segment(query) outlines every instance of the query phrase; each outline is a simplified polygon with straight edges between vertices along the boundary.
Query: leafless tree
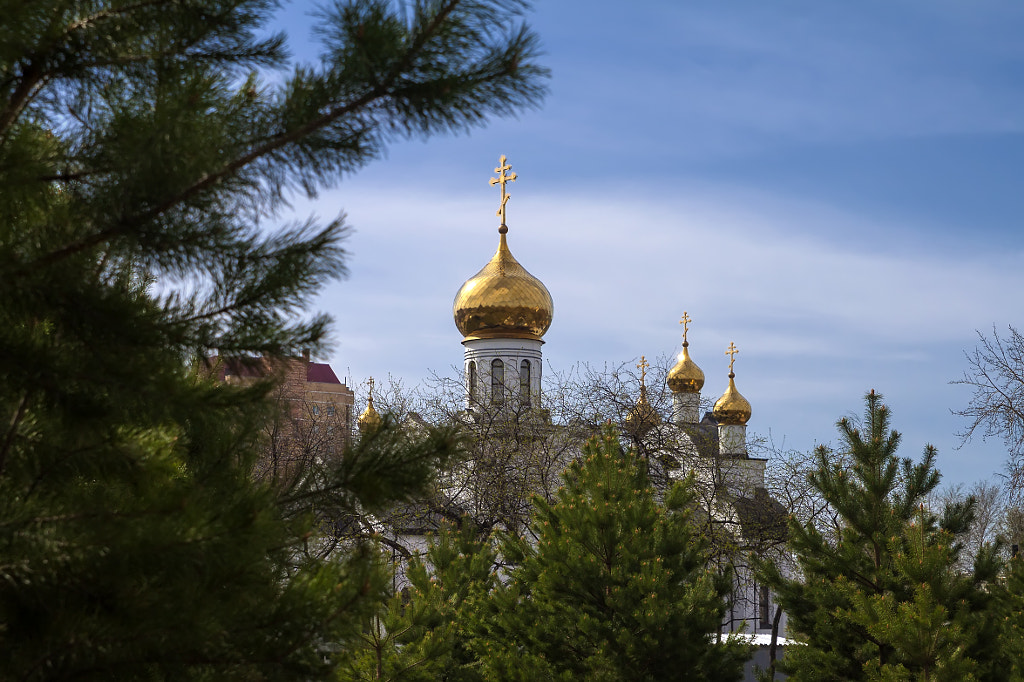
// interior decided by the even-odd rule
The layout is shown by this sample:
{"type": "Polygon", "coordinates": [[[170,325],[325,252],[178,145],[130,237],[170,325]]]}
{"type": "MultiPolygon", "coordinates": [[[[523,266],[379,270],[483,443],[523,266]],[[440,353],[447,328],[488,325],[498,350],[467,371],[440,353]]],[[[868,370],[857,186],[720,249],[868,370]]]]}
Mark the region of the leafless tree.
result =
{"type": "Polygon", "coordinates": [[[273,393],[274,404],[264,425],[264,448],[254,470],[255,477],[282,491],[290,490],[299,485],[314,464],[336,462],[342,455],[351,438],[350,425],[345,414],[334,405],[325,405],[307,400],[300,396],[292,396],[282,386],[273,393]]]}
{"type": "MultiPolygon", "coordinates": [[[[705,417],[700,423],[681,426],[671,423],[673,395],[665,382],[673,360],[662,355],[638,372],[634,361],[600,369],[582,365],[559,377],[561,384],[556,413],[567,423],[598,423],[607,419],[620,426],[625,442],[638,451],[648,463],[652,481],[664,489],[678,479],[688,477],[697,499],[694,518],[701,523],[704,534],[711,539],[713,563],[731,573],[735,582],[729,627],[737,627],[753,613],[758,613],[757,621],[771,621],[772,617],[754,605],[766,603],[754,580],[751,557],[773,557],[784,552],[787,509],[781,501],[798,498],[793,488],[794,481],[805,481],[805,476],[773,475],[772,468],[781,463],[777,457],[769,457],[765,486],[739,490],[732,484],[743,477],[741,470],[751,462],[719,453],[717,423],[705,417]],[[640,413],[641,393],[649,411],[646,416],[640,413]],[[783,494],[778,498],[772,489],[774,483],[783,494]]],[[[701,414],[710,413],[716,396],[705,395],[701,404],[701,414]]],[[[767,456],[755,441],[747,445],[753,457],[767,456]]],[[[806,482],[797,485],[806,495],[806,482]]]]}
{"type": "MultiPolygon", "coordinates": [[[[529,404],[510,391],[497,401],[472,401],[467,406],[464,383],[457,369],[451,377],[434,376],[422,386],[410,391],[396,381],[379,382],[373,396],[378,411],[413,432],[438,426],[458,426],[463,437],[464,457],[443,473],[427,497],[350,525],[347,530],[354,533],[376,532],[402,557],[415,552],[418,534],[429,532],[443,520],[458,520],[465,514],[484,532],[498,528],[515,533],[528,533],[534,495],[551,498],[562,483],[561,473],[582,451],[583,444],[609,420],[619,427],[624,446],[636,448],[648,464],[652,481],[662,490],[677,479],[692,474],[700,520],[715,549],[714,563],[736,576],[737,607],[742,600],[759,599],[749,559],[753,552],[763,556],[784,551],[786,514],[792,508],[800,517],[827,522],[827,510],[811,498],[806,478],[809,457],[800,460],[794,452],[784,457],[758,449],[751,454],[769,458],[766,488],[741,492],[727,487],[733,468],[746,465],[741,458],[718,457],[716,424],[712,421],[680,428],[670,422],[672,395],[664,382],[672,362],[663,356],[647,367],[643,392],[651,412],[646,419],[636,419],[641,390],[640,371],[634,371],[635,360],[602,369],[580,364],[560,373],[546,372],[542,404],[529,404]]],[[[356,413],[362,410],[365,391],[358,391],[356,413]]],[[[713,399],[705,399],[702,408],[710,413],[713,399]]],[[[751,613],[751,608],[737,608],[736,613],[751,613]]]]}
{"type": "MultiPolygon", "coordinates": [[[[389,550],[397,557],[411,557],[410,548],[393,532],[398,520],[418,504],[413,500],[403,500],[381,507],[374,499],[393,499],[388,491],[402,484],[398,479],[404,476],[413,479],[432,473],[440,463],[446,469],[463,457],[462,441],[454,428],[423,423],[417,429],[408,429],[400,420],[410,414],[404,390],[399,382],[393,380],[374,391],[374,398],[383,415],[382,425],[360,434],[355,427],[356,410],[346,410],[344,405],[313,401],[282,388],[275,394],[276,404],[271,406],[264,424],[264,448],[255,470],[259,480],[265,481],[278,496],[278,504],[284,513],[296,516],[313,515],[321,532],[308,538],[298,561],[305,555],[323,557],[371,540],[389,550]],[[406,465],[392,473],[393,481],[375,478],[375,463],[383,453],[407,453],[406,465]],[[356,482],[369,489],[370,493],[358,504],[349,493],[356,482]]],[[[366,391],[360,390],[355,408],[360,411],[365,405],[366,391]]]]}
{"type": "MultiPolygon", "coordinates": [[[[837,538],[842,527],[841,517],[809,482],[809,477],[819,466],[817,450],[808,452],[778,448],[771,442],[759,447],[760,454],[769,458],[770,463],[766,471],[766,486],[770,493],[800,525],[812,524],[824,537],[837,538]]],[[[844,467],[846,463],[842,461],[844,454],[827,448],[831,460],[844,467]]]]}
{"type": "MultiPolygon", "coordinates": [[[[552,409],[521,400],[517,391],[506,389],[505,395],[496,400],[474,400],[467,406],[463,383],[456,379],[433,376],[417,396],[415,416],[428,423],[459,424],[466,441],[466,458],[444,476],[437,489],[436,503],[440,515],[449,517],[467,515],[484,533],[497,527],[514,533],[527,532],[532,511],[532,499],[535,494],[550,499],[561,483],[561,473],[580,449],[589,432],[552,421],[552,409]]],[[[550,390],[553,385],[549,382],[546,396],[555,397],[561,389],[550,390]]]]}
{"type": "Polygon", "coordinates": [[[953,412],[968,419],[968,426],[959,434],[965,444],[974,436],[985,438],[995,437],[1004,440],[1008,454],[1007,468],[1008,484],[1006,491],[1011,503],[1017,503],[1024,487],[1024,335],[1010,325],[1003,336],[994,326],[990,337],[978,332],[979,345],[965,356],[969,365],[962,378],[952,383],[969,386],[973,392],[967,408],[953,412]]]}
{"type": "Polygon", "coordinates": [[[974,500],[974,517],[969,529],[960,539],[962,543],[962,550],[959,556],[958,569],[964,572],[972,571],[974,559],[986,544],[990,544],[1007,538],[1008,520],[1011,510],[1008,506],[1004,487],[994,481],[978,481],[970,485],[956,484],[945,486],[937,491],[929,502],[933,508],[940,510],[949,505],[964,502],[970,498],[974,500]]]}

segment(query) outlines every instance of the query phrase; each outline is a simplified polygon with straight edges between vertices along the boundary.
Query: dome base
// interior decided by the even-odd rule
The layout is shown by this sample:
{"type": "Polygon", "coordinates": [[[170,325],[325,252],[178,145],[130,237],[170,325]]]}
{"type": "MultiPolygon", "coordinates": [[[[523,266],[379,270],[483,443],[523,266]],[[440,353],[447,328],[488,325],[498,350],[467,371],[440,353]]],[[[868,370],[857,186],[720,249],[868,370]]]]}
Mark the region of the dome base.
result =
{"type": "Polygon", "coordinates": [[[464,344],[469,341],[511,339],[536,341],[543,345],[544,341],[540,337],[532,333],[503,330],[495,330],[491,331],[481,330],[469,335],[465,336],[462,342],[464,344]]]}

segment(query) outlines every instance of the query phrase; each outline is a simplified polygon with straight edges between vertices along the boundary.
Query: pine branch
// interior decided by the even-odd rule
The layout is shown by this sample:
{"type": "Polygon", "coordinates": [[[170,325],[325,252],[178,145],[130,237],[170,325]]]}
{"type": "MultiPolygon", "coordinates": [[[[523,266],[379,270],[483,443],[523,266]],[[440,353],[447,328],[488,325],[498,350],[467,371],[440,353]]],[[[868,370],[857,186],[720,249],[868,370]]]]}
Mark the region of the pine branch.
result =
{"type": "Polygon", "coordinates": [[[26,413],[31,392],[25,391],[21,400],[11,420],[6,434],[4,438],[3,444],[0,448],[0,476],[3,476],[7,456],[9,452],[17,432],[18,427],[26,413]]]}

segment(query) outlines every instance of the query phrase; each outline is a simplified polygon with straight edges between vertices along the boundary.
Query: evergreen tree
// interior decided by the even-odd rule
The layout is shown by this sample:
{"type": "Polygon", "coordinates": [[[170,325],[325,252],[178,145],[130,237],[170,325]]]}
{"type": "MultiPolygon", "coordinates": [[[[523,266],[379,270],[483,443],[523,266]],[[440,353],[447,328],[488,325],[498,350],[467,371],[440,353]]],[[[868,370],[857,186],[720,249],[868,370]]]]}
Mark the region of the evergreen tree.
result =
{"type": "Polygon", "coordinates": [[[729,577],[708,569],[709,543],[692,524],[693,497],[688,485],[676,484],[660,504],[648,478],[646,462],[631,451],[623,451],[610,426],[586,445],[583,459],[570,467],[553,504],[538,499],[531,527],[537,543],[508,536],[501,552],[511,566],[507,583],[496,589],[476,642],[491,678],[511,680],[575,679],[606,680],[739,679],[748,649],[735,640],[716,642],[730,589],[729,577]]]}
{"type": "Polygon", "coordinates": [[[1008,678],[1015,681],[1024,680],[1024,559],[1018,553],[1008,563],[1005,582],[998,586],[993,586],[997,593],[997,602],[1003,626],[1000,638],[1000,649],[1006,654],[1008,678]]]}
{"type": "Polygon", "coordinates": [[[971,524],[973,500],[946,505],[939,515],[929,509],[926,499],[939,483],[935,449],[928,445],[920,462],[896,456],[900,435],[890,429],[889,410],[874,391],[867,394],[865,419],[861,428],[844,418],[837,423],[848,468],[838,465],[836,456],[823,445],[817,452],[818,467],[809,481],[841,518],[841,528],[834,538],[822,534],[811,524],[790,523],[790,546],[802,575],[785,577],[778,568],[769,564],[760,566],[764,581],[771,586],[788,616],[791,635],[807,646],[789,646],[780,668],[796,680],[940,680],[1003,679],[1006,671],[1000,660],[994,586],[999,567],[994,546],[980,552],[969,575],[956,571],[962,536],[971,524]]]}
{"type": "MultiPolygon", "coordinates": [[[[539,102],[544,71],[535,65],[536,37],[517,19],[524,5],[514,0],[339,1],[322,10],[318,27],[324,46],[320,64],[288,66],[284,37],[267,31],[279,4],[273,0],[0,0],[0,379],[0,679],[309,679],[331,673],[331,652],[349,642],[388,586],[369,546],[355,546],[343,562],[296,561],[301,546],[315,531],[310,513],[282,512],[276,493],[253,482],[251,474],[272,381],[245,387],[217,385],[201,368],[202,357],[293,357],[322,348],[328,319],[305,312],[308,301],[325,282],[344,273],[341,220],[265,229],[295,190],[310,193],[369,162],[396,138],[461,130],[539,102]]],[[[371,511],[415,491],[455,446],[449,434],[433,434],[412,450],[398,434],[374,439],[324,478],[324,488],[300,493],[306,502],[327,489],[349,506],[371,511]]]]}
{"type": "Polygon", "coordinates": [[[408,563],[406,573],[409,585],[391,598],[384,609],[368,620],[361,637],[364,646],[341,673],[341,680],[445,680],[453,682],[478,682],[484,679],[479,661],[471,646],[480,603],[497,583],[496,555],[491,542],[478,539],[476,526],[465,516],[459,526],[443,523],[436,537],[430,540],[425,560],[415,555],[408,563]]]}

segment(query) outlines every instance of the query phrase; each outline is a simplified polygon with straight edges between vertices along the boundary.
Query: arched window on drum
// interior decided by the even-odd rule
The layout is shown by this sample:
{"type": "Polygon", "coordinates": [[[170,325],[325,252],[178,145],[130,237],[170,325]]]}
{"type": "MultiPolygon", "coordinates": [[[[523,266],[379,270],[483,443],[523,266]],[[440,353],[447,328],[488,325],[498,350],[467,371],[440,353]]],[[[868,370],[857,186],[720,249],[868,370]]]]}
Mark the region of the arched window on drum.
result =
{"type": "Polygon", "coordinates": [[[491,364],[491,403],[497,405],[503,404],[505,388],[504,367],[503,361],[499,359],[494,359],[491,364]]]}
{"type": "Polygon", "coordinates": [[[520,380],[520,400],[522,405],[529,407],[531,403],[531,365],[529,361],[524,359],[521,363],[519,376],[520,380]]]}

